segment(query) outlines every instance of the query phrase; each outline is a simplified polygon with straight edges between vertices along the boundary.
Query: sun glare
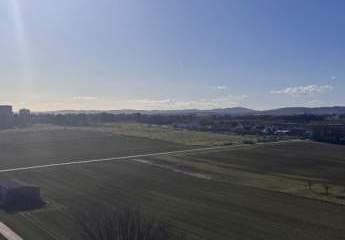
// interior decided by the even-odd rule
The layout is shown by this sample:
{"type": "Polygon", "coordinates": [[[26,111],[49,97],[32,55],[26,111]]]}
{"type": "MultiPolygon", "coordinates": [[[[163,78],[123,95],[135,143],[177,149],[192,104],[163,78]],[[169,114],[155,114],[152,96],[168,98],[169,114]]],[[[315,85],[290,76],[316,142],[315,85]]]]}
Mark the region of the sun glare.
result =
{"type": "Polygon", "coordinates": [[[17,53],[19,57],[19,65],[18,70],[21,74],[21,78],[23,87],[28,87],[32,82],[32,70],[30,56],[30,51],[28,42],[24,26],[20,4],[18,0],[9,0],[9,12],[12,17],[13,21],[13,25],[15,37],[16,42],[18,47],[17,49],[17,53]]]}

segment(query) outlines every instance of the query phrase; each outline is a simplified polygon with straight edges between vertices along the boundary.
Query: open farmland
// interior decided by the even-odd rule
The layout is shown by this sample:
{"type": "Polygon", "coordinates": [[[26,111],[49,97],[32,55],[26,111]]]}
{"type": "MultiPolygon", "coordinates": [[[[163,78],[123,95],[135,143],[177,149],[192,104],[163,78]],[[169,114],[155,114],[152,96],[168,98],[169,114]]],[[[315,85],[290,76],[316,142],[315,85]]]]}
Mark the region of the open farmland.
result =
{"type": "MultiPolygon", "coordinates": [[[[121,206],[125,205],[140,206],[147,215],[156,217],[171,224],[178,231],[186,232],[189,239],[323,239],[343,239],[345,235],[345,207],[339,202],[335,204],[331,198],[315,193],[308,195],[305,185],[308,178],[318,183],[322,181],[330,182],[339,188],[342,180],[345,161],[345,147],[339,146],[299,141],[243,146],[229,146],[225,149],[210,150],[203,152],[170,154],[166,155],[75,165],[1,173],[0,179],[15,179],[40,186],[47,206],[40,210],[16,213],[1,212],[0,219],[26,239],[42,240],[47,239],[78,239],[76,224],[72,214],[76,211],[97,205],[121,206]]],[[[1,133],[0,146],[1,169],[78,160],[131,155],[189,149],[187,145],[141,137],[111,134],[107,131],[93,131],[77,129],[47,129],[43,131],[9,131],[1,133]]]]}
{"type": "Polygon", "coordinates": [[[345,146],[303,141],[289,141],[284,142],[265,144],[259,144],[248,146],[235,146],[227,149],[187,154],[183,156],[176,155],[172,156],[150,157],[150,163],[162,167],[169,166],[170,169],[184,169],[188,172],[200,173],[215,180],[224,182],[263,189],[271,191],[277,191],[310,198],[333,202],[340,204],[345,204],[345,146]],[[329,194],[325,195],[325,186],[329,186],[329,194]],[[307,188],[309,183],[312,189],[307,188]]]}
{"type": "Polygon", "coordinates": [[[23,167],[42,164],[46,164],[64,162],[79,160],[126,156],[131,155],[186,149],[189,148],[183,145],[165,141],[161,141],[145,138],[121,135],[117,135],[107,132],[86,130],[75,128],[56,128],[35,128],[27,130],[13,130],[0,132],[0,143],[1,155],[0,168],[10,168],[23,167]]]}

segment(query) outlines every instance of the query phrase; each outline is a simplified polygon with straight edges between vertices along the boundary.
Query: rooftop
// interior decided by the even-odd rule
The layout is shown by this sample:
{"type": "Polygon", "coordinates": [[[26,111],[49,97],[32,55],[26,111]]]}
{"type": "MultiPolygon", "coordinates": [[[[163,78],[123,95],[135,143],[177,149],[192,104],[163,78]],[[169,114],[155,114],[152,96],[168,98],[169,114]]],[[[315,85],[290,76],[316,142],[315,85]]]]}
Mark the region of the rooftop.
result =
{"type": "Polygon", "coordinates": [[[19,188],[25,186],[32,186],[34,185],[30,185],[25,183],[18,182],[13,180],[7,180],[5,181],[0,181],[0,188],[10,189],[14,189],[19,188]]]}

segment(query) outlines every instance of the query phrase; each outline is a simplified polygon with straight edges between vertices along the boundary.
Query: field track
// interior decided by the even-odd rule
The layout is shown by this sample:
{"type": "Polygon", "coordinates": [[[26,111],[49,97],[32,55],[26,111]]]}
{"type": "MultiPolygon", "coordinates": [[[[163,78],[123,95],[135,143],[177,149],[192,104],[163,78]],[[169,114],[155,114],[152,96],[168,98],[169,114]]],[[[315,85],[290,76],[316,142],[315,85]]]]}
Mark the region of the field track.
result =
{"type": "MultiPolygon", "coordinates": [[[[16,172],[21,171],[36,169],[56,167],[60,166],[75,165],[86,164],[111,161],[122,160],[137,158],[150,157],[168,155],[178,154],[185,153],[189,153],[204,152],[216,150],[222,150],[233,149],[246,146],[250,146],[245,144],[241,144],[239,145],[221,146],[209,147],[205,147],[192,149],[163,152],[144,154],[132,155],[128,156],[114,157],[95,159],[85,160],[67,161],[59,163],[36,165],[25,167],[21,167],[4,169],[0,169],[0,173],[16,172]]],[[[289,141],[279,141],[281,142],[269,143],[272,144],[277,144],[289,141]]],[[[258,143],[255,145],[261,145],[267,143],[258,143]]]]}

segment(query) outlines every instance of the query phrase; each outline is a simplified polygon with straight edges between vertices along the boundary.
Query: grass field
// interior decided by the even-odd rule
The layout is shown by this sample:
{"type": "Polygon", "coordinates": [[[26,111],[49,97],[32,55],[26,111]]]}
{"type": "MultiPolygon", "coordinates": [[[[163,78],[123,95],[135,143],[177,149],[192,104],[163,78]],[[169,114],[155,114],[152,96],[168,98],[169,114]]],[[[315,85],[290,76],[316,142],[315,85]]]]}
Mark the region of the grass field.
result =
{"type": "Polygon", "coordinates": [[[259,144],[251,146],[242,146],[234,147],[228,150],[218,151],[209,151],[205,153],[190,154],[182,156],[162,156],[149,159],[151,162],[159,166],[169,166],[175,169],[188,169],[189,172],[197,172],[208,176],[215,180],[249,186],[272,191],[277,191],[310,198],[333,202],[345,205],[345,146],[325,144],[305,141],[291,141],[287,142],[264,144],[259,144]],[[324,185],[329,186],[329,195],[325,195],[324,185]],[[309,182],[311,185],[311,191],[308,187],[309,182]]]}
{"type": "Polygon", "coordinates": [[[99,158],[124,156],[148,153],[169,151],[190,148],[190,147],[170,142],[161,141],[145,138],[120,135],[115,135],[110,132],[84,130],[77,128],[47,128],[37,129],[35,128],[24,131],[20,130],[15,130],[0,132],[0,143],[1,155],[0,168],[12,168],[43,164],[56,163],[75,160],[92,159],[99,158]]]}
{"type": "Polygon", "coordinates": [[[97,127],[102,130],[109,131],[117,135],[121,135],[143,137],[151,139],[158,140],[173,142],[179,144],[194,146],[207,146],[237,144],[239,144],[245,141],[249,141],[256,142],[258,138],[249,135],[243,136],[232,134],[221,134],[206,132],[194,131],[181,129],[177,129],[171,126],[165,125],[154,125],[138,123],[114,123],[110,124],[105,124],[97,127]]]}
{"type": "MultiPolygon", "coordinates": [[[[345,167],[345,147],[325,144],[300,141],[290,142],[232,146],[225,150],[216,150],[204,152],[179,154],[78,165],[63,166],[41,169],[36,169],[0,174],[0,179],[15,179],[40,186],[43,197],[47,204],[45,208],[33,211],[14,213],[0,212],[0,219],[26,239],[44,240],[57,239],[61,240],[78,239],[78,230],[72,214],[81,209],[99,205],[121,206],[125,205],[140,206],[147,215],[154,216],[173,225],[176,231],[186,232],[189,239],[314,239],[345,239],[345,208],[340,197],[345,167]],[[324,196],[319,185],[324,182],[331,184],[331,196],[324,196]],[[311,180],[315,183],[313,192],[306,189],[306,180],[311,180]]],[[[191,148],[189,144],[177,143],[168,138],[164,141],[146,137],[129,136],[112,132],[94,130],[49,128],[44,130],[16,131],[8,131],[0,133],[0,169],[81,159],[88,159],[129,155],[153,152],[159,152],[191,148]]]]}

